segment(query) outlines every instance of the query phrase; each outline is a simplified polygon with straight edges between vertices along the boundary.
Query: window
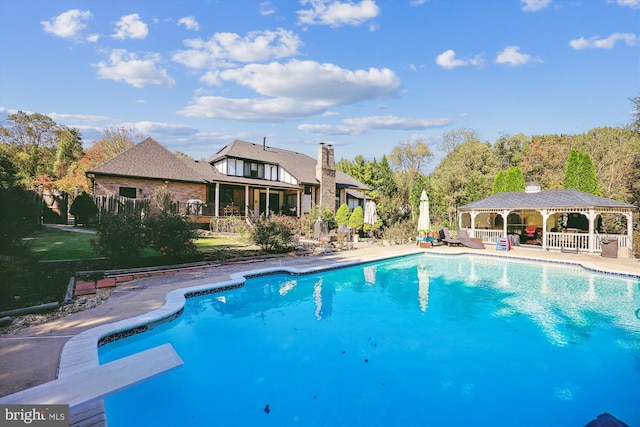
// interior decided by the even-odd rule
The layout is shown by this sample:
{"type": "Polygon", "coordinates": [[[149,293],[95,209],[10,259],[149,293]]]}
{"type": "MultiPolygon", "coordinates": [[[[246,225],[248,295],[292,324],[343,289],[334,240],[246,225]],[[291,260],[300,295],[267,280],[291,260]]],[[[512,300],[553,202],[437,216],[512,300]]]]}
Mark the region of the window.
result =
{"type": "Polygon", "coordinates": [[[136,197],[136,188],[124,187],[119,187],[119,195],[122,197],[132,198],[135,199],[136,197]]]}

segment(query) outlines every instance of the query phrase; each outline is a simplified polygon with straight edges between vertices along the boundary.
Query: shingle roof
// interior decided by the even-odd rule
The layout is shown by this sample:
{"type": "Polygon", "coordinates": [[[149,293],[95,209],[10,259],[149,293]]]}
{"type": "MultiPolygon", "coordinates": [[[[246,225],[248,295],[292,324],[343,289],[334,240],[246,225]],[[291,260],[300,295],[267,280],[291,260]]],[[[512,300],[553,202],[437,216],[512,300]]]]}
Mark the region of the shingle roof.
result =
{"type": "MultiPolygon", "coordinates": [[[[319,184],[316,175],[316,170],[317,160],[304,154],[292,151],[247,142],[236,140],[206,160],[210,164],[226,157],[253,160],[274,164],[281,166],[288,172],[295,177],[303,184],[319,184]]],[[[340,171],[336,171],[336,185],[339,187],[353,187],[368,190],[366,186],[350,176],[340,171]]]]}
{"type": "Polygon", "coordinates": [[[510,192],[498,193],[481,200],[476,201],[460,207],[457,210],[489,209],[534,209],[557,208],[613,208],[632,209],[636,206],[614,200],[586,193],[573,189],[565,189],[561,190],[549,190],[532,193],[518,192],[510,192]]]}
{"type": "Polygon", "coordinates": [[[177,181],[196,182],[207,182],[216,171],[205,163],[206,168],[211,169],[210,173],[201,168],[195,160],[191,165],[168,150],[163,146],[151,138],[148,138],[114,157],[86,172],[89,173],[146,178],[164,179],[177,181]]]}
{"type": "MultiPolygon", "coordinates": [[[[210,163],[225,157],[230,157],[254,160],[275,164],[283,167],[303,184],[318,184],[315,174],[316,160],[306,155],[292,151],[268,147],[264,151],[262,146],[237,140],[228,145],[205,162],[198,161],[191,159],[178,157],[152,138],[148,138],[138,144],[88,171],[97,174],[149,178],[201,183],[226,182],[259,186],[267,186],[282,188],[300,188],[298,186],[281,182],[234,176],[229,176],[219,173],[210,163]]],[[[341,171],[336,171],[336,185],[343,187],[349,187],[367,189],[363,184],[341,171]]]]}

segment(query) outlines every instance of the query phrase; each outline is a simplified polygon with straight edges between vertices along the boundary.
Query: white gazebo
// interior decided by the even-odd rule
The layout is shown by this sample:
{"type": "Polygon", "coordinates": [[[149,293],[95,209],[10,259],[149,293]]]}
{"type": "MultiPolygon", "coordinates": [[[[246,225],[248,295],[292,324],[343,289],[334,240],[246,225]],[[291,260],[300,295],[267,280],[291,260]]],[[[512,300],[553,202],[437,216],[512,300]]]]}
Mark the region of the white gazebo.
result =
{"type": "Polygon", "coordinates": [[[499,193],[458,208],[459,228],[468,228],[472,237],[480,238],[486,243],[496,243],[498,238],[510,235],[521,235],[523,242],[540,246],[546,250],[567,250],[584,253],[602,253],[602,229],[599,233],[602,214],[614,214],[626,219],[626,233],[618,234],[608,233],[607,237],[617,239],[619,252],[623,256],[631,256],[633,244],[633,211],[637,206],[571,189],[542,191],[537,185],[528,185],[526,192],[509,192],[499,193]]]}

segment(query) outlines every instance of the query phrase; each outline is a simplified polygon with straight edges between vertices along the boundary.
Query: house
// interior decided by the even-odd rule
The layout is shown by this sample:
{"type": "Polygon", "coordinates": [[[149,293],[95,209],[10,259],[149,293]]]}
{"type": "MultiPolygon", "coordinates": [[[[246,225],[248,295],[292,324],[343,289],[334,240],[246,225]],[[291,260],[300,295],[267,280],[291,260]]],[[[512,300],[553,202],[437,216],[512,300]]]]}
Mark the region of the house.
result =
{"type": "Polygon", "coordinates": [[[480,238],[487,243],[495,243],[499,237],[515,234],[521,236],[523,243],[535,244],[547,250],[571,251],[589,253],[602,253],[602,215],[615,216],[619,223],[626,225],[626,233],[606,236],[615,239],[622,255],[631,254],[633,245],[633,210],[637,208],[633,205],[571,189],[553,190],[543,190],[535,183],[529,183],[524,192],[508,192],[498,193],[458,208],[459,228],[470,228],[470,236],[480,238]]]}
{"type": "Polygon", "coordinates": [[[132,199],[150,199],[159,187],[165,186],[171,194],[173,201],[181,204],[181,213],[196,213],[205,220],[211,217],[234,215],[245,216],[276,212],[297,216],[307,213],[317,205],[335,212],[339,205],[346,203],[353,207],[363,204],[367,186],[335,168],[334,149],[332,145],[319,143],[317,160],[297,152],[236,140],[226,146],[205,161],[200,161],[177,156],[149,137],[138,144],[88,171],[86,176],[91,180],[94,196],[117,196],[132,199]]]}

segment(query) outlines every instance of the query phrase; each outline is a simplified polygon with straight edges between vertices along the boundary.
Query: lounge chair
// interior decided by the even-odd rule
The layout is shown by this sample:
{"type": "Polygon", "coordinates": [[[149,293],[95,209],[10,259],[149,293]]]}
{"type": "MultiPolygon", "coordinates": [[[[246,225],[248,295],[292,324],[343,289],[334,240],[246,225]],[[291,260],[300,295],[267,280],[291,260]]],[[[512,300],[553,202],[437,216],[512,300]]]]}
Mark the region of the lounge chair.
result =
{"type": "Polygon", "coordinates": [[[459,230],[458,231],[458,235],[462,245],[472,248],[477,249],[485,249],[485,247],[482,243],[474,241],[470,239],[466,230],[462,229],[461,229],[459,230]]]}
{"type": "Polygon", "coordinates": [[[448,228],[444,227],[439,229],[439,240],[443,242],[446,242],[448,246],[455,245],[462,245],[462,241],[459,239],[455,238],[451,238],[449,232],[448,228]]]}

